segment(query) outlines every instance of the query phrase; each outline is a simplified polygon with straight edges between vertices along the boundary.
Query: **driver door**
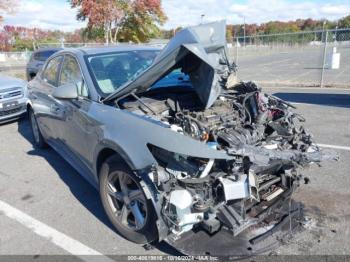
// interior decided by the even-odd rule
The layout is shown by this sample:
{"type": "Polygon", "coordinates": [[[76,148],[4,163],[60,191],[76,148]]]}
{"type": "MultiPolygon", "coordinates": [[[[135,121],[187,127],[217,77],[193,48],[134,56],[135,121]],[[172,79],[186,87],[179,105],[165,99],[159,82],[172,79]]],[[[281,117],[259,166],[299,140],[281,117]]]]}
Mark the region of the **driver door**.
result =
{"type": "Polygon", "coordinates": [[[60,139],[64,144],[66,150],[66,154],[69,155],[69,160],[81,172],[83,176],[90,174],[90,177],[86,177],[87,179],[91,179],[93,168],[91,157],[93,151],[97,140],[96,132],[94,132],[96,123],[89,115],[89,109],[92,102],[89,98],[89,93],[82,74],[78,60],[72,55],[66,54],[63,61],[59,78],[59,86],[68,84],[72,84],[77,87],[78,95],[78,99],[60,99],[60,103],[64,109],[65,115],[65,122],[61,129],[60,139]]]}

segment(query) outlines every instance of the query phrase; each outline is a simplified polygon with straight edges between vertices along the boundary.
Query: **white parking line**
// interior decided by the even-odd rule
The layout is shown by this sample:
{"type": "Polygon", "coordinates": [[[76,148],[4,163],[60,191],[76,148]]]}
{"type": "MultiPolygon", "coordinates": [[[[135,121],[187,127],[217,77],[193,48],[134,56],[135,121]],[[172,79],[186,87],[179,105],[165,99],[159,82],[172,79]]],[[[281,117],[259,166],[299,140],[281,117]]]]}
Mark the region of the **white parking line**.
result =
{"type": "Polygon", "coordinates": [[[335,149],[346,150],[350,151],[350,147],[344,146],[333,145],[323,144],[317,144],[318,146],[326,148],[331,148],[335,149]]]}
{"type": "Polygon", "coordinates": [[[113,260],[93,249],[68,236],[33,218],[19,210],[0,200],[0,213],[2,213],[8,217],[18,222],[31,230],[38,235],[43,237],[47,239],[51,242],[73,255],[77,256],[81,259],[85,261],[102,261],[111,262],[115,260],[113,260]]]}
{"type": "Polygon", "coordinates": [[[350,89],[349,88],[333,87],[296,87],[287,87],[269,86],[264,86],[263,89],[275,89],[279,91],[283,91],[288,90],[288,91],[292,90],[295,91],[312,90],[321,90],[326,91],[324,90],[331,91],[350,91],[350,89]]]}

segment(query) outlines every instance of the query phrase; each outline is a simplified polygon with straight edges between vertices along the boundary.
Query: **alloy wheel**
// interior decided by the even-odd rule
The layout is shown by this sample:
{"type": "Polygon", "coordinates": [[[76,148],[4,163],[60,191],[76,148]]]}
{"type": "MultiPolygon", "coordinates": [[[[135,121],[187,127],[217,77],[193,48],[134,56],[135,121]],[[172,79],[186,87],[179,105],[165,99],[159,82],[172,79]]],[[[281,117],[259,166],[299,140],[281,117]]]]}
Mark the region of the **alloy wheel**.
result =
{"type": "Polygon", "coordinates": [[[148,212],[145,197],[142,190],[137,182],[132,178],[126,174],[121,172],[115,172],[110,174],[108,178],[107,183],[108,202],[118,221],[125,227],[132,230],[138,230],[144,227],[146,223],[148,212]]]}

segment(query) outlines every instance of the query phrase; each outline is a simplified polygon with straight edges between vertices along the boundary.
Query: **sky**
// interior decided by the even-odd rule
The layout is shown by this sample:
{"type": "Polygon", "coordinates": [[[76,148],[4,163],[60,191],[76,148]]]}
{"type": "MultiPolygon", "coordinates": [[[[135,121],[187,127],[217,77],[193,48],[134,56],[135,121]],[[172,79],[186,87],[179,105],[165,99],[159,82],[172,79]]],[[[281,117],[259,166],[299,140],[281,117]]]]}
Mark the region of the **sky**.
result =
{"type": "MultiPolygon", "coordinates": [[[[305,1],[297,0],[194,0],[178,1],[180,0],[162,0],[162,6],[169,19],[162,28],[170,29],[175,27],[193,25],[204,22],[226,19],[228,23],[241,24],[245,21],[247,23],[261,23],[273,20],[287,21],[299,18],[307,18],[336,20],[350,14],[350,0],[317,0],[307,0],[305,1]]],[[[67,0],[21,0],[20,4],[16,13],[9,15],[4,15],[5,19],[5,24],[20,26],[35,27],[46,29],[59,29],[65,31],[71,31],[85,26],[87,22],[80,22],[76,20],[76,16],[77,10],[71,8],[67,0]]]]}

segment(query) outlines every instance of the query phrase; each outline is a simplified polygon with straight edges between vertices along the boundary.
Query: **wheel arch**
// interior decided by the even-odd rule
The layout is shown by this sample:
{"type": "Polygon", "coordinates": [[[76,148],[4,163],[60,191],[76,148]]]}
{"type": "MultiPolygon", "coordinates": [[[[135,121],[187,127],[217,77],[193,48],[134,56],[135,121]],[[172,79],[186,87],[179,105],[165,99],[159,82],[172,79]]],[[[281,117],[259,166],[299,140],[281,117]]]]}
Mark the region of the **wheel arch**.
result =
{"type": "Polygon", "coordinates": [[[32,106],[30,102],[28,102],[26,106],[27,110],[28,113],[30,111],[28,110],[33,110],[32,106]]]}
{"type": "Polygon", "coordinates": [[[132,170],[134,170],[134,166],[132,162],[125,152],[120,148],[119,148],[114,145],[107,145],[100,147],[97,151],[97,153],[95,159],[95,169],[97,178],[99,179],[100,172],[103,164],[106,160],[113,156],[116,158],[115,161],[121,161],[128,165],[132,170]]]}
{"type": "Polygon", "coordinates": [[[110,157],[116,155],[117,157],[118,153],[115,150],[109,147],[108,147],[101,149],[97,156],[96,161],[96,172],[97,176],[99,176],[101,168],[104,162],[110,157]]]}

